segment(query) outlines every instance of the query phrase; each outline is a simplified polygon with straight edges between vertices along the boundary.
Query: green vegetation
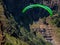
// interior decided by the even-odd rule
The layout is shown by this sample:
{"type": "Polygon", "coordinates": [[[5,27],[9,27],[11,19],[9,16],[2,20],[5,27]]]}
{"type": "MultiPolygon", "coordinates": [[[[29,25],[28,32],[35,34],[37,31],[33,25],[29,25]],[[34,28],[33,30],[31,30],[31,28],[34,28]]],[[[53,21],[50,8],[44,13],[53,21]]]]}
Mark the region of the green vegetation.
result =
{"type": "Polygon", "coordinates": [[[36,32],[36,35],[35,36],[33,32],[30,31],[29,33],[25,28],[19,25],[19,26],[17,26],[19,28],[19,30],[15,27],[17,24],[14,19],[13,16],[9,17],[8,25],[9,24],[10,28],[13,28],[11,30],[8,30],[8,33],[7,33],[7,30],[5,30],[5,35],[6,35],[6,42],[5,45],[51,45],[51,43],[45,41],[45,40],[39,32],[36,32]],[[18,35],[15,37],[15,35],[18,35]],[[15,34],[15,35],[12,34],[15,34]],[[20,31],[19,31],[20,30],[20,31]],[[19,32],[18,31],[19,31],[19,32]]]}
{"type": "Polygon", "coordinates": [[[51,19],[52,24],[57,25],[55,26],[60,27],[60,13],[58,13],[58,16],[56,16],[52,17],[52,21],[51,19]]]}
{"type": "MultiPolygon", "coordinates": [[[[53,45],[50,43],[45,41],[45,40],[42,35],[38,32],[35,32],[36,34],[33,33],[33,31],[28,32],[28,30],[24,27],[20,25],[17,24],[19,23],[17,23],[12,15],[11,14],[9,18],[8,16],[8,23],[7,21],[8,27],[7,26],[5,31],[4,29],[4,33],[6,36],[6,40],[5,45],[53,45]]],[[[55,21],[58,21],[60,21],[60,20],[59,20],[60,18],[59,19],[53,19],[54,20],[53,23],[57,25],[58,24],[59,26],[59,23],[55,21]]],[[[45,23],[45,19],[44,17],[44,21],[45,23]]],[[[60,31],[56,31],[58,32],[60,31]]],[[[26,22],[27,24],[27,21],[26,22]]],[[[60,33],[59,33],[59,34],[60,34],[60,33]]]]}
{"type": "Polygon", "coordinates": [[[6,33],[6,41],[5,45],[29,45],[29,44],[17,38],[17,40],[15,37],[11,36],[6,33]]]}
{"type": "Polygon", "coordinates": [[[60,12],[55,13],[55,17],[54,15],[50,20],[49,23],[53,25],[55,27],[52,27],[55,35],[56,41],[57,39],[59,43],[60,41],[60,12]]]}

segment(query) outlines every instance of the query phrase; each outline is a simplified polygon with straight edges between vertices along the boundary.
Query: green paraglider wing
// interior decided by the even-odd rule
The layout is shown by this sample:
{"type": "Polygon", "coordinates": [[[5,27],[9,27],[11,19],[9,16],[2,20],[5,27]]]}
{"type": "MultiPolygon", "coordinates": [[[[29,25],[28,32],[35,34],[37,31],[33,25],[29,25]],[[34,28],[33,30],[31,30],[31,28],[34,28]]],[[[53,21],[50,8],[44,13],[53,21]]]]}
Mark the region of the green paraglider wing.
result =
{"type": "Polygon", "coordinates": [[[44,5],[38,4],[33,4],[31,5],[30,5],[26,7],[21,11],[24,13],[28,10],[28,9],[38,7],[42,8],[49,12],[50,16],[53,16],[53,14],[52,10],[48,7],[44,5]]]}

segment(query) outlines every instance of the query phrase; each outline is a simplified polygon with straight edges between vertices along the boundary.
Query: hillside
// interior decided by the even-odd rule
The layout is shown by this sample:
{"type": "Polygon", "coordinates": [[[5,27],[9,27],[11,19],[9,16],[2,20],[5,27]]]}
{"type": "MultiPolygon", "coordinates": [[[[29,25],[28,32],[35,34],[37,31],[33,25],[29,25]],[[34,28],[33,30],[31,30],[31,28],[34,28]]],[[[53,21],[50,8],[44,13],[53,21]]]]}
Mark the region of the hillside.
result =
{"type": "MultiPolygon", "coordinates": [[[[8,22],[7,18],[4,16],[3,9],[2,5],[0,5],[0,16],[1,17],[0,20],[2,22],[3,25],[2,26],[3,26],[2,28],[6,28],[2,30],[0,27],[1,30],[0,30],[0,35],[1,35],[0,39],[2,39],[2,40],[0,40],[0,45],[36,45],[35,42],[36,41],[36,44],[38,40],[35,39],[38,38],[38,37],[35,38],[32,40],[33,37],[32,38],[29,36],[30,34],[28,34],[28,37],[24,35],[27,35],[27,34],[24,34],[25,32],[24,31],[25,29],[22,28],[23,29],[23,33],[21,32],[23,34],[23,36],[19,36],[19,38],[16,38],[17,37],[11,36],[14,33],[9,31],[9,30],[11,27],[7,27],[7,26],[14,26],[14,24],[13,25],[9,25],[8,22]],[[26,37],[26,39],[27,41],[24,41],[25,39],[24,39],[26,37]],[[27,38],[30,40],[28,41],[27,38]],[[12,42],[14,42],[13,44],[12,42]],[[1,32],[3,32],[1,33],[1,32]],[[4,35],[6,35],[4,36],[4,35]],[[20,39],[20,38],[22,38],[20,39]],[[33,41],[31,42],[31,41],[33,41]],[[3,38],[3,39],[2,38],[3,38]],[[32,43],[32,44],[31,44],[32,43]]],[[[39,43],[38,45],[44,45],[43,42],[45,43],[45,45],[47,45],[50,43],[46,42],[42,39],[42,36],[40,38],[41,39],[41,43],[39,43]]],[[[15,29],[14,27],[12,27],[11,31],[13,31],[16,32],[13,29],[15,29]]],[[[18,30],[17,28],[16,30],[18,30]]],[[[33,34],[33,33],[30,33],[33,34]]],[[[41,35],[39,34],[39,35],[41,35]]],[[[1,27],[1,26],[0,26],[1,27]]],[[[21,30],[22,31],[22,30],[21,30]]],[[[16,33],[17,34],[17,33],[16,33]]],[[[32,35],[33,36],[33,35],[32,35]]],[[[40,42],[40,41],[39,41],[40,42]]]]}
{"type": "MultiPolygon", "coordinates": [[[[60,8],[59,8],[60,5],[57,6],[56,4],[59,4],[59,1],[56,1],[54,0],[54,3],[53,3],[53,0],[50,1],[45,1],[45,0],[43,0],[43,3],[42,3],[42,1],[38,2],[38,1],[36,1],[34,2],[34,1],[31,1],[31,3],[40,3],[49,6],[53,10],[53,16],[51,17],[49,16],[41,18],[39,17],[39,14],[41,15],[43,15],[41,11],[43,10],[44,13],[45,15],[49,13],[44,12],[45,10],[42,9],[39,9],[37,8],[37,10],[35,10],[36,8],[29,11],[36,11],[37,12],[37,10],[41,10],[40,12],[41,12],[41,14],[40,13],[38,14],[37,13],[35,14],[34,12],[33,13],[31,12],[31,13],[29,13],[27,12],[27,14],[29,14],[29,16],[25,15],[25,16],[22,16],[22,14],[20,14],[20,12],[18,11],[20,8],[19,8],[19,5],[17,5],[17,4],[20,4],[19,1],[15,2],[16,3],[16,5],[14,5],[15,6],[15,8],[11,4],[9,8],[4,7],[5,5],[0,5],[0,45],[60,45],[60,39],[59,38],[60,38],[60,13],[59,13],[60,10],[59,10],[60,8]],[[33,14],[34,17],[33,18],[30,15],[32,15],[33,14]],[[13,10],[10,9],[14,8],[13,10]],[[49,2],[51,2],[50,4],[49,2]],[[55,8],[55,7],[57,7],[55,8]],[[11,12],[13,12],[11,13],[11,12]],[[37,14],[37,16],[36,15],[37,14]],[[16,16],[16,15],[18,15],[16,16]],[[18,2],[18,3],[17,3],[18,2]],[[48,4],[47,4],[48,3],[48,4]],[[11,6],[12,6],[12,7],[11,6]],[[11,8],[10,8],[11,7],[11,8]],[[18,7],[18,8],[17,8],[18,7]],[[8,9],[8,10],[7,10],[8,9]],[[13,13],[13,14],[12,14],[13,13]],[[46,13],[46,14],[45,13],[46,13]],[[37,19],[36,19],[37,18],[37,19]]],[[[26,1],[26,5],[28,1],[26,1]]],[[[23,6],[24,4],[22,4],[23,6]]],[[[9,1],[8,1],[9,2],[9,1]]],[[[23,3],[23,2],[22,2],[23,3]]],[[[30,3],[30,2],[29,2],[30,3]]],[[[9,4],[9,3],[8,4],[9,4]]],[[[11,3],[12,4],[12,3],[11,3]]]]}

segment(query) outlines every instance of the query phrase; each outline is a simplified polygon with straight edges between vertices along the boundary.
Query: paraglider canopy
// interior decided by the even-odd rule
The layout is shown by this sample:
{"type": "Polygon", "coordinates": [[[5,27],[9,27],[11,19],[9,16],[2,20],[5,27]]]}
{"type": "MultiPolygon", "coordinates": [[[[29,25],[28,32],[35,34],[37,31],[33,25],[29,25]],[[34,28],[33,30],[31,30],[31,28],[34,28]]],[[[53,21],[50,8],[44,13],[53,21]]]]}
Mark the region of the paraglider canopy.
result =
{"type": "Polygon", "coordinates": [[[53,13],[51,9],[47,6],[39,4],[32,4],[28,6],[23,9],[22,12],[25,13],[28,9],[38,7],[42,8],[49,12],[50,16],[53,16],[53,13]]]}

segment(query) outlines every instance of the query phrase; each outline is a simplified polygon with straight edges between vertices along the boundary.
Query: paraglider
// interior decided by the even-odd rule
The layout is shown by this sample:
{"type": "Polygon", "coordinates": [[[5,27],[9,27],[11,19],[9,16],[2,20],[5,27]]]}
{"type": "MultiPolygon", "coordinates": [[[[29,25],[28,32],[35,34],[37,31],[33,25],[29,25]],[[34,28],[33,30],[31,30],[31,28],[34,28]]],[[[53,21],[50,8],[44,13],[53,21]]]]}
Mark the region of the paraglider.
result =
{"type": "Polygon", "coordinates": [[[50,16],[53,16],[53,13],[51,9],[47,6],[39,4],[32,4],[30,5],[25,7],[22,11],[22,13],[24,13],[28,10],[32,8],[33,8],[37,7],[42,8],[49,12],[50,16]]]}

